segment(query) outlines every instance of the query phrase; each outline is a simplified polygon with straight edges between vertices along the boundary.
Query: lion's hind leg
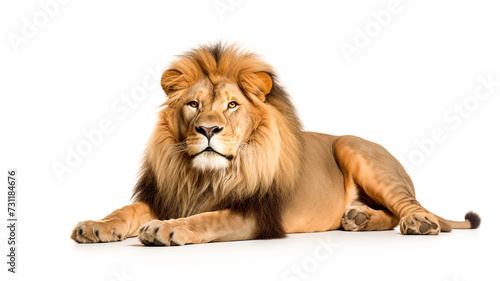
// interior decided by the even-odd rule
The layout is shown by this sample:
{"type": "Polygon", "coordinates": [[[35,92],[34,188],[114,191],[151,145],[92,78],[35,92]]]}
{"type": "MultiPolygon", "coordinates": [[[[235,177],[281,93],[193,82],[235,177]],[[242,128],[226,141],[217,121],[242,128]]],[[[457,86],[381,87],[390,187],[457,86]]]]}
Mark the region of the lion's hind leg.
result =
{"type": "MultiPolygon", "coordinates": [[[[440,221],[438,217],[423,208],[415,198],[413,183],[402,166],[389,152],[379,145],[356,137],[346,136],[339,139],[335,147],[336,157],[344,175],[346,186],[346,193],[350,195],[349,191],[354,186],[361,189],[363,193],[373,202],[375,206],[383,206],[400,219],[400,230],[402,234],[438,234],[443,227],[443,231],[450,231],[449,226],[445,221],[440,221]]],[[[365,208],[367,217],[372,212],[365,208]]],[[[349,219],[349,210],[348,209],[346,214],[349,219]]],[[[353,217],[352,211],[350,216],[353,217]]],[[[358,216],[358,221],[361,220],[358,216]]]]}
{"type": "Polygon", "coordinates": [[[359,205],[357,206],[351,206],[346,210],[342,219],[342,226],[344,230],[353,231],[368,231],[387,230],[394,229],[398,225],[399,221],[398,217],[387,210],[376,210],[369,207],[365,205],[359,205]]]}

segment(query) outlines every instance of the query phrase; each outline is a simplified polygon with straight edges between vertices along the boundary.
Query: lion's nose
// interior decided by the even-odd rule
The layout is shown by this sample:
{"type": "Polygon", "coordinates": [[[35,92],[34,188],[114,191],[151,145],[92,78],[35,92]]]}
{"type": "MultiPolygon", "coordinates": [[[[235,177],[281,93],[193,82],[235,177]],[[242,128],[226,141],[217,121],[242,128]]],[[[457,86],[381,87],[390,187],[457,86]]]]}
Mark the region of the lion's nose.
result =
{"type": "Polygon", "coordinates": [[[195,130],[199,133],[207,137],[208,141],[210,141],[211,137],[220,132],[223,130],[223,127],[213,126],[211,127],[200,126],[195,128],[195,130]]]}

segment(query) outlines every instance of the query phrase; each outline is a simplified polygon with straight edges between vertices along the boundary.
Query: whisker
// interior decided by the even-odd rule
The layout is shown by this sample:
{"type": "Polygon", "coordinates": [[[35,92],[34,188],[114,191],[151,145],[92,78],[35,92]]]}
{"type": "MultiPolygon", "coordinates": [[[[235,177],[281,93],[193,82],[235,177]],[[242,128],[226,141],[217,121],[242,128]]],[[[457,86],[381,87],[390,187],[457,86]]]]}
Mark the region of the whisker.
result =
{"type": "Polygon", "coordinates": [[[242,151],[244,153],[246,149],[250,148],[251,149],[258,150],[256,151],[262,152],[262,150],[260,148],[250,144],[246,143],[242,143],[238,145],[238,149],[242,151]]]}

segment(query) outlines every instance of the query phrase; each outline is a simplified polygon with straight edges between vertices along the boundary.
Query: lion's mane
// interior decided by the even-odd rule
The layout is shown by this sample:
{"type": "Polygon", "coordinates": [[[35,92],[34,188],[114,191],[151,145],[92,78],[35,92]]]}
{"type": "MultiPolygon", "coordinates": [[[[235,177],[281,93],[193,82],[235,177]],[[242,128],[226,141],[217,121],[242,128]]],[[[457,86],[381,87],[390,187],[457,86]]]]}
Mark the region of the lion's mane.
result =
{"type": "Polygon", "coordinates": [[[280,85],[271,67],[262,61],[254,54],[243,51],[235,46],[217,43],[209,46],[201,46],[182,55],[169,67],[169,73],[179,73],[175,78],[170,77],[166,72],[162,78],[162,86],[168,97],[159,115],[159,120],[148,143],[144,157],[140,178],[134,190],[134,199],[148,204],[159,219],[167,219],[184,217],[204,212],[229,208],[243,212],[252,212],[257,216],[260,229],[258,237],[265,238],[285,236],[281,224],[281,205],[294,186],[299,173],[299,164],[301,159],[300,138],[301,124],[288,95],[280,85]],[[253,120],[253,131],[247,143],[239,147],[237,154],[228,168],[218,171],[199,171],[192,166],[178,123],[181,117],[179,97],[203,77],[208,77],[214,85],[224,77],[236,83],[252,102],[256,116],[253,120]],[[266,72],[273,79],[273,87],[263,103],[255,98],[259,95],[260,83],[253,73],[266,72]]]}

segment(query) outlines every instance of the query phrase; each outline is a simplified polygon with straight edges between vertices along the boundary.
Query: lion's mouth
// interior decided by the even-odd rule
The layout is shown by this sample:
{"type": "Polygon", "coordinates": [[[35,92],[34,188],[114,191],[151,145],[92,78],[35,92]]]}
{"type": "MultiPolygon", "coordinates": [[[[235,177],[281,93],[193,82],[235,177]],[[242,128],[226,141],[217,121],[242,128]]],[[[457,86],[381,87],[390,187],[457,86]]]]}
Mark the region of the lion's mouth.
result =
{"type": "Polygon", "coordinates": [[[199,155],[206,152],[212,152],[217,154],[227,159],[228,160],[232,160],[233,158],[233,156],[231,155],[225,155],[219,152],[214,150],[214,149],[209,146],[208,145],[205,149],[193,155],[191,155],[191,158],[194,158],[199,155]]]}

